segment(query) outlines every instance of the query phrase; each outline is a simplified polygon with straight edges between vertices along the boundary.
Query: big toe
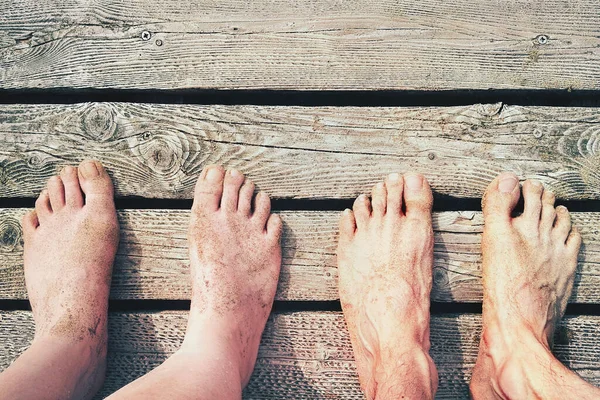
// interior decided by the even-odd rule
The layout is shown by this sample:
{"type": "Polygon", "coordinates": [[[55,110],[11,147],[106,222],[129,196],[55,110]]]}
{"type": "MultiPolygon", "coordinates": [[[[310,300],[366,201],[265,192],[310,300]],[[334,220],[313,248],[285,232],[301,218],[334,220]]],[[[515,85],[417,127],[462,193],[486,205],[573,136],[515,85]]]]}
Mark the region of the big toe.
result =
{"type": "Polygon", "coordinates": [[[514,173],[504,172],[494,179],[487,188],[482,200],[482,206],[485,219],[494,219],[498,218],[507,220],[511,218],[511,213],[516,205],[520,197],[519,181],[514,173]]]}
{"type": "Polygon", "coordinates": [[[431,189],[428,182],[423,175],[415,173],[406,173],[404,176],[404,184],[403,193],[406,210],[406,215],[409,217],[423,218],[424,217],[430,217],[433,201],[433,197],[431,189]]]}
{"type": "Polygon", "coordinates": [[[85,195],[85,200],[86,204],[98,201],[104,202],[108,201],[113,202],[113,186],[110,177],[100,162],[96,161],[89,160],[81,162],[78,169],[79,182],[81,189],[85,195]]]}
{"type": "Polygon", "coordinates": [[[223,185],[225,172],[222,166],[218,165],[212,165],[205,168],[199,176],[195,189],[194,200],[192,208],[197,211],[215,211],[220,208],[222,193],[223,195],[223,185]]]}

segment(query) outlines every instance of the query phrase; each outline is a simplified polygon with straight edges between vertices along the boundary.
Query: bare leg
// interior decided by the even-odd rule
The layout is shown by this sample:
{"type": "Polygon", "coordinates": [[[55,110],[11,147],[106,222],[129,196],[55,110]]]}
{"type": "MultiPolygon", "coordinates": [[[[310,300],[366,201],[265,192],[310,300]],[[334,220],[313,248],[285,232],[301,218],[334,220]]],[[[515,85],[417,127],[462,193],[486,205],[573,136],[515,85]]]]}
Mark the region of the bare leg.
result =
{"type": "Polygon", "coordinates": [[[387,179],[373,187],[371,203],[365,195],[357,197],[352,210],[345,210],[340,221],[340,234],[338,252],[339,285],[340,297],[353,348],[361,386],[368,399],[394,399],[403,398],[418,399],[433,398],[437,387],[437,372],[429,353],[430,293],[432,284],[433,238],[431,214],[432,194],[428,183],[421,175],[407,174],[403,177],[393,173],[387,179]]]}
{"type": "Polygon", "coordinates": [[[186,335],[181,349],[156,369],[115,393],[110,399],[239,399],[243,388],[248,382],[254,368],[261,336],[271,309],[276,289],[281,261],[280,239],[282,223],[278,215],[270,215],[270,199],[262,192],[257,195],[252,209],[254,185],[235,169],[224,173],[222,167],[212,166],[204,170],[197,183],[189,232],[190,257],[192,276],[192,302],[186,335]]]}
{"type": "Polygon", "coordinates": [[[47,190],[43,191],[36,203],[35,212],[27,213],[22,221],[24,234],[24,264],[27,289],[36,326],[35,337],[30,347],[8,368],[0,375],[0,399],[81,399],[92,398],[104,381],[107,335],[107,309],[112,267],[118,243],[118,225],[110,179],[99,162],[83,162],[79,168],[65,167],[60,176],[49,179],[47,190]]]}
{"type": "Polygon", "coordinates": [[[520,196],[520,188],[516,176],[504,172],[488,186],[483,202],[485,226],[482,242],[484,298],[483,305],[483,329],[480,350],[471,385],[471,391],[475,399],[538,399],[600,399],[600,390],[587,383],[560,363],[551,353],[551,340],[557,323],[564,313],[572,288],[581,238],[576,229],[572,228],[569,214],[565,207],[554,207],[554,195],[537,181],[525,181],[522,191],[525,203],[524,214],[515,218],[510,215],[520,196]]]}

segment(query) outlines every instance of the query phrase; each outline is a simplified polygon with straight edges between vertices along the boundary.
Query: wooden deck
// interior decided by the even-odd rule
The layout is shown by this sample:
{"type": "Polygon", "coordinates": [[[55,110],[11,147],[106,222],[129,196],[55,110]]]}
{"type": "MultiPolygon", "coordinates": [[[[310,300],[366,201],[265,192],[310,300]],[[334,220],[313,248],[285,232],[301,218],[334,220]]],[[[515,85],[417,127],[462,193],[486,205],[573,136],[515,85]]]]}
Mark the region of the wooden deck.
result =
{"type": "Polygon", "coordinates": [[[477,352],[481,324],[480,237],[484,223],[477,203],[489,181],[502,170],[512,170],[523,178],[538,178],[574,211],[574,222],[584,236],[570,312],[556,333],[556,356],[588,381],[600,386],[600,21],[600,9],[594,0],[532,2],[361,0],[238,1],[116,1],[0,0],[0,339],[0,371],[28,346],[34,331],[31,313],[27,311],[22,262],[22,232],[18,221],[49,178],[62,167],[92,157],[104,162],[115,182],[122,232],[112,285],[108,377],[99,399],[154,368],[179,346],[186,326],[185,300],[190,298],[186,229],[193,186],[202,167],[215,162],[239,169],[275,198],[275,206],[284,220],[283,265],[275,310],[264,334],[256,370],[244,395],[245,399],[361,399],[349,340],[339,308],[335,256],[338,212],[387,173],[415,170],[428,176],[438,201],[434,215],[435,255],[433,300],[437,311],[432,318],[432,354],[440,373],[439,399],[468,399],[468,382],[477,352]],[[438,90],[445,106],[328,105],[326,99],[381,93],[409,100],[438,90]],[[217,104],[215,93],[282,99],[281,91],[322,100],[318,106],[286,105],[217,104]],[[482,93],[497,93],[497,101],[487,104],[463,101],[482,93]],[[514,105],[502,100],[508,92],[511,98],[533,98],[514,105]],[[540,106],[542,98],[561,106],[540,106]],[[107,95],[118,102],[98,101],[107,95]]]}

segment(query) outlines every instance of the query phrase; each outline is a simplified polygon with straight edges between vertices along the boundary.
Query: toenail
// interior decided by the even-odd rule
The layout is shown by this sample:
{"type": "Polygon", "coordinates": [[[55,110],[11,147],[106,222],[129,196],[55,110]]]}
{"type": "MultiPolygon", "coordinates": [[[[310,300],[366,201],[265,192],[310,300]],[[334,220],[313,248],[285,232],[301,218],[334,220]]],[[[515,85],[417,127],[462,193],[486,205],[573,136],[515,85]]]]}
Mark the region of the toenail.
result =
{"type": "Polygon", "coordinates": [[[540,181],[536,180],[532,180],[530,181],[533,186],[537,187],[541,187],[542,185],[540,181]]]}
{"type": "Polygon", "coordinates": [[[510,175],[501,179],[498,186],[500,191],[505,193],[509,193],[513,191],[517,185],[518,184],[518,180],[514,176],[510,175]]]}
{"type": "Polygon", "coordinates": [[[84,178],[91,178],[99,176],[99,172],[97,167],[95,163],[92,161],[86,161],[81,164],[80,169],[81,173],[84,178]]]}
{"type": "Polygon", "coordinates": [[[230,172],[230,176],[233,177],[237,177],[241,176],[241,174],[238,170],[234,169],[231,169],[230,172]]]}
{"type": "Polygon", "coordinates": [[[74,172],[74,168],[71,166],[65,166],[62,171],[62,174],[70,175],[71,174],[74,172]]]}
{"type": "Polygon", "coordinates": [[[567,212],[568,210],[565,206],[559,205],[561,206],[556,207],[556,211],[561,214],[563,214],[567,212]]]}
{"type": "Polygon", "coordinates": [[[214,167],[213,167],[209,169],[207,173],[207,179],[211,181],[217,181],[219,178],[219,174],[220,176],[218,169],[214,167]]]}
{"type": "Polygon", "coordinates": [[[423,178],[421,175],[413,174],[407,174],[409,175],[405,175],[405,179],[406,185],[408,190],[413,191],[419,191],[422,189],[423,185],[423,178]]]}
{"type": "Polygon", "coordinates": [[[364,194],[362,194],[358,196],[358,200],[364,202],[368,201],[367,200],[367,196],[364,194]]]}
{"type": "Polygon", "coordinates": [[[397,173],[393,173],[388,176],[388,180],[391,182],[395,182],[399,181],[399,179],[400,175],[397,173]]]}

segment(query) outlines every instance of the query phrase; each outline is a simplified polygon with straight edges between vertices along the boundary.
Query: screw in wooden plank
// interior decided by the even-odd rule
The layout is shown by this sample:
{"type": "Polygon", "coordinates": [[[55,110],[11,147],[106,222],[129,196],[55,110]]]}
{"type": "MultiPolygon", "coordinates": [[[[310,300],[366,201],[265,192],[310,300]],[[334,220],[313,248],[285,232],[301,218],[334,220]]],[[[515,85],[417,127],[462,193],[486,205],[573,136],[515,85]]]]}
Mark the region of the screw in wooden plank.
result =
{"type": "Polygon", "coordinates": [[[537,38],[537,43],[541,45],[547,44],[549,39],[548,36],[544,35],[539,35],[537,38]]]}
{"type": "Polygon", "coordinates": [[[148,31],[143,31],[141,35],[142,40],[146,41],[150,40],[151,36],[151,33],[148,31]]]}
{"type": "Polygon", "coordinates": [[[156,46],[161,46],[163,45],[163,41],[161,39],[157,39],[155,42],[156,46]]]}

